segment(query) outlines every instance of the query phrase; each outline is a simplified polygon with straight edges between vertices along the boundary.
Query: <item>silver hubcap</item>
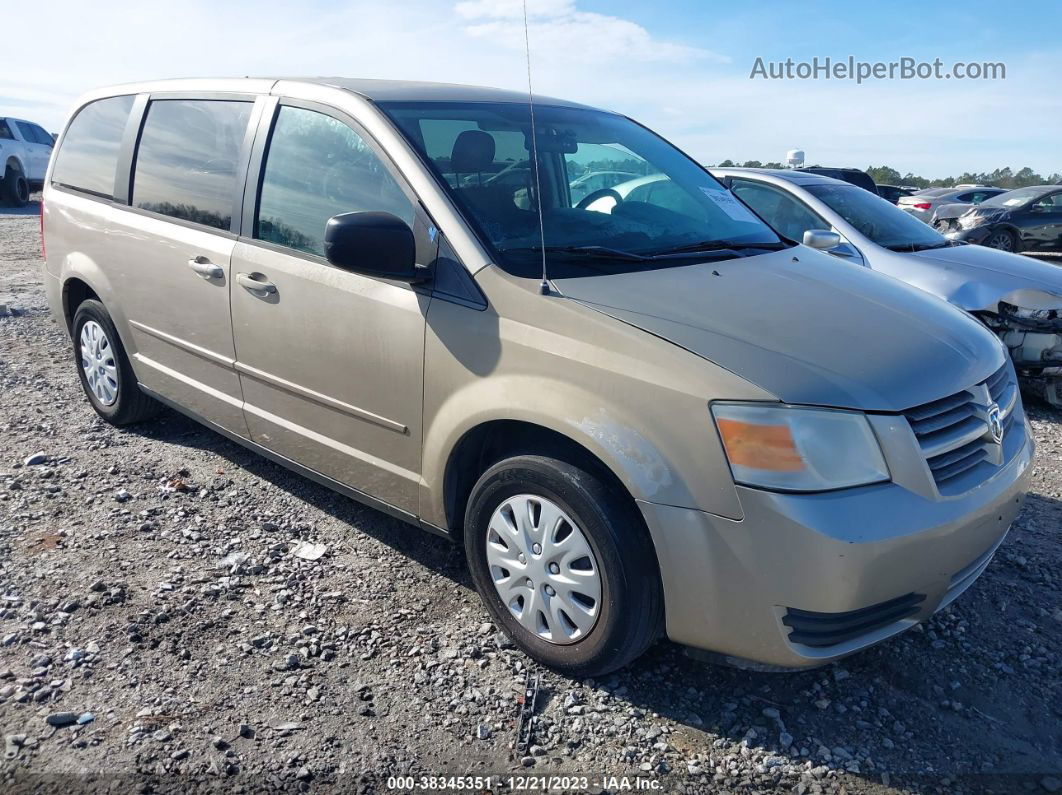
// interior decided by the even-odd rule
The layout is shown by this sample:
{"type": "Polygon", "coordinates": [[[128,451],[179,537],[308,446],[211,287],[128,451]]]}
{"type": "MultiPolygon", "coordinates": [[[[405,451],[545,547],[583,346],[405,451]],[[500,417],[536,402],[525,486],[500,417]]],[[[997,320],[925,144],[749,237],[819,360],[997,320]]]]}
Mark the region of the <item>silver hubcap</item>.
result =
{"type": "Polygon", "coordinates": [[[538,495],[516,495],[505,500],[492,515],[487,532],[486,554],[491,577],[502,602],[524,628],[545,641],[561,645],[574,643],[586,637],[595,625],[600,613],[601,581],[598,564],[586,537],[571,518],[555,503],[538,495]]]}
{"type": "Polygon", "coordinates": [[[92,319],[83,325],[80,336],[80,346],[81,364],[89,389],[99,404],[109,406],[115,403],[118,393],[118,371],[112,347],[101,325],[92,319]]]}

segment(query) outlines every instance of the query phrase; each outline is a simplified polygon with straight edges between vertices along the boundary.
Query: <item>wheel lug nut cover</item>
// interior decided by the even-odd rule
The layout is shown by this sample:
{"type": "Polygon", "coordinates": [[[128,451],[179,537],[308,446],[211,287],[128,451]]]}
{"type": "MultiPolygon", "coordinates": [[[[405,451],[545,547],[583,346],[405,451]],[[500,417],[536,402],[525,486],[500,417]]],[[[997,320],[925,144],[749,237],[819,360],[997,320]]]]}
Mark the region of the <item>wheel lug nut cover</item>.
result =
{"type": "Polygon", "coordinates": [[[560,573],[560,568],[558,564],[554,562],[549,565],[549,569],[550,573],[555,575],[560,573]]]}
{"type": "Polygon", "coordinates": [[[533,545],[532,550],[534,554],[541,554],[542,549],[541,545],[537,543],[533,545]]]}

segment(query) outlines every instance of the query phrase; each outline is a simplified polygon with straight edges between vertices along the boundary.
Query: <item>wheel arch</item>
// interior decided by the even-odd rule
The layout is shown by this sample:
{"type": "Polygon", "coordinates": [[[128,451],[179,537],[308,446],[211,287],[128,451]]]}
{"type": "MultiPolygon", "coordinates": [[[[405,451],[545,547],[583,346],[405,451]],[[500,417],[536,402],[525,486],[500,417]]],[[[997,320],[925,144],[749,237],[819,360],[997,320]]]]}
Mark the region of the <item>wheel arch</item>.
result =
{"type": "Polygon", "coordinates": [[[26,169],[21,159],[16,152],[10,155],[9,155],[5,162],[4,168],[5,170],[5,175],[7,169],[13,166],[24,175],[26,174],[26,169]]]}
{"type": "Polygon", "coordinates": [[[634,496],[609,465],[585,445],[573,438],[547,426],[526,420],[514,419],[495,419],[482,422],[470,428],[462,435],[448,456],[443,476],[443,494],[447,527],[457,538],[461,535],[468,501],[475,483],[488,468],[502,459],[516,455],[527,454],[550,456],[585,469],[599,477],[631,503],[631,507],[637,510],[634,496]]]}

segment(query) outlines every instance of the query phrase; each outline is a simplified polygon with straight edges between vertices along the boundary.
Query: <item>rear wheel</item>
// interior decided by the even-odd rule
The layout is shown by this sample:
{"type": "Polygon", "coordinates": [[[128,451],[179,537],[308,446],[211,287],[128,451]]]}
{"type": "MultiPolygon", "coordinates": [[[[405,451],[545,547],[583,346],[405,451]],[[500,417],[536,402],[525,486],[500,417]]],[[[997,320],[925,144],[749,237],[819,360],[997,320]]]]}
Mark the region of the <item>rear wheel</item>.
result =
{"type": "Polygon", "coordinates": [[[23,207],[29,202],[29,185],[22,171],[16,167],[8,166],[5,171],[2,188],[4,200],[10,205],[16,207],[23,207]]]}
{"type": "Polygon", "coordinates": [[[984,246],[1008,252],[1013,252],[1017,250],[1017,242],[1013,233],[1008,230],[997,230],[990,233],[983,242],[984,246]]]}
{"type": "Polygon", "coordinates": [[[73,323],[74,355],[82,385],[93,408],[102,418],[115,425],[124,425],[148,419],[158,412],[160,405],[141,391],[112,320],[101,302],[89,298],[78,306],[73,323]]]}
{"type": "Polygon", "coordinates": [[[546,666],[572,676],[596,676],[620,668],[640,656],[657,637],[662,623],[662,598],[654,550],[634,505],[595,475],[558,459],[528,455],[505,459],[484,472],[471,493],[465,531],[465,547],[475,586],[495,621],[521,649],[546,666]]]}

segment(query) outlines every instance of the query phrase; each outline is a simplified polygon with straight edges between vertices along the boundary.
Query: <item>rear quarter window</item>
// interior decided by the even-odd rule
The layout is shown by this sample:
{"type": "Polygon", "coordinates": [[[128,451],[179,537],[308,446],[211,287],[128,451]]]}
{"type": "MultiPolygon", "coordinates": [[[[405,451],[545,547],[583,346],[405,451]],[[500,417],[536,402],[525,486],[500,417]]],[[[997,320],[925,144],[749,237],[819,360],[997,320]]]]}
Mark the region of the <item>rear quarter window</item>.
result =
{"type": "Polygon", "coordinates": [[[55,159],[52,175],[53,184],[65,186],[107,198],[113,198],[115,173],[123,134],[133,102],[131,94],[94,101],[83,107],[71,121],[55,159]]]}

